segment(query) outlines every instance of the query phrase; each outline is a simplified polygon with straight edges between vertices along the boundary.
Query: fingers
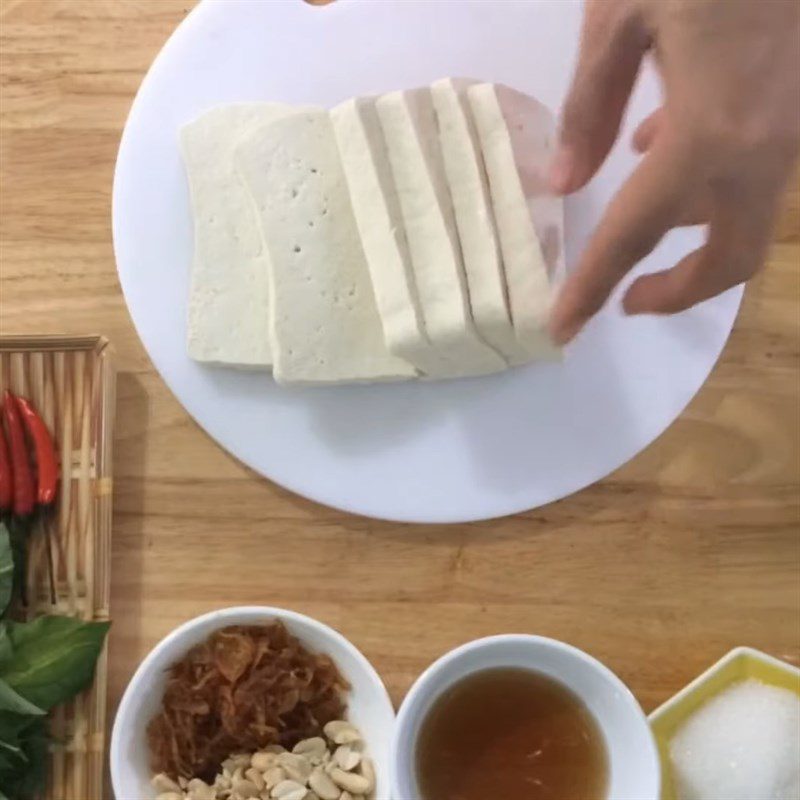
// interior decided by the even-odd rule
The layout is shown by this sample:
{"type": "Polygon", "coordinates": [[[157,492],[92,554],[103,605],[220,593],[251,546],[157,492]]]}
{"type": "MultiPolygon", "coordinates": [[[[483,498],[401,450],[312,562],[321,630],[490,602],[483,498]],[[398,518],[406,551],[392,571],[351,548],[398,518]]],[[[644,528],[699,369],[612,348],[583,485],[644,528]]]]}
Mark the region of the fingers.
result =
{"type": "MultiPolygon", "coordinates": [[[[666,110],[662,106],[642,121],[633,134],[632,143],[633,149],[640,154],[645,154],[651,149],[657,137],[663,134],[667,123],[666,110]]],[[[688,198],[680,211],[675,226],[690,226],[709,223],[711,209],[710,198],[707,191],[698,190],[693,197],[688,198]]]]}
{"type": "Polygon", "coordinates": [[[649,40],[640,21],[629,9],[631,4],[623,0],[596,0],[587,4],[577,68],[564,108],[560,144],[551,166],[550,183],[555,193],[564,194],[577,190],[591,178],[605,159],[616,138],[621,120],[644,54],[649,46],[649,40]]]}
{"type": "Polygon", "coordinates": [[[679,312],[717,295],[753,276],[763,264],[771,237],[775,203],[762,199],[742,205],[728,202],[718,208],[712,218],[707,244],[689,255],[671,269],[638,278],[627,291],[623,301],[623,309],[629,314],[679,312]]]}
{"type": "MultiPolygon", "coordinates": [[[[662,135],[667,123],[666,110],[662,106],[642,121],[633,134],[632,143],[633,148],[637,153],[645,154],[650,150],[658,136],[662,135]]],[[[685,205],[681,209],[675,224],[679,226],[690,226],[709,223],[711,209],[710,198],[707,191],[700,190],[696,192],[694,197],[687,198],[685,205]]]]}
{"type": "Polygon", "coordinates": [[[689,226],[705,224],[709,222],[711,215],[711,203],[710,198],[704,193],[698,193],[696,196],[687,198],[685,205],[680,210],[676,222],[676,226],[689,226]]]}
{"type": "MultiPolygon", "coordinates": [[[[630,315],[649,313],[673,313],[683,310],[728,288],[721,285],[715,291],[713,282],[708,279],[718,271],[719,260],[709,246],[707,245],[691,253],[673,268],[638,278],[627,291],[623,299],[623,310],[630,315]]],[[[726,274],[722,272],[717,278],[723,278],[726,274]]]]}
{"type": "Polygon", "coordinates": [[[725,253],[708,244],[689,254],[673,268],[638,278],[627,291],[623,300],[623,310],[630,315],[649,313],[668,314],[680,312],[721,293],[753,276],[760,266],[762,259],[750,258],[745,269],[730,269],[725,253]]]}
{"type": "Polygon", "coordinates": [[[556,343],[563,344],[572,339],[584,325],[602,306],[615,286],[635,264],[652,250],[667,230],[673,226],[678,217],[684,182],[679,178],[685,171],[672,155],[657,146],[643,161],[609,206],[574,272],[569,276],[558,296],[550,320],[550,335],[556,343]]]}
{"type": "Polygon", "coordinates": [[[634,133],[632,143],[635,151],[642,154],[648,151],[652,145],[662,125],[664,114],[663,108],[659,108],[649,116],[639,125],[634,133]]]}

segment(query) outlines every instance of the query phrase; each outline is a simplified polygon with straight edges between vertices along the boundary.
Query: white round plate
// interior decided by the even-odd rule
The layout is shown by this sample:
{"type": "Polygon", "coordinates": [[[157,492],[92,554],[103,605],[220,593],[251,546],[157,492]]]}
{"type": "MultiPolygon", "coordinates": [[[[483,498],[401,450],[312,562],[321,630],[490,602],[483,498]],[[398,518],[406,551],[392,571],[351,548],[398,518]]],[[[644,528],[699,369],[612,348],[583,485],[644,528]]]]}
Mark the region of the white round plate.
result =
{"type": "MultiPolygon", "coordinates": [[[[651,443],[677,417],[708,376],[728,336],[742,296],[739,288],[676,317],[624,319],[617,296],[567,351],[563,363],[536,365],[485,378],[433,383],[286,390],[277,387],[269,376],[195,365],[186,355],[186,304],[192,245],[192,224],[187,186],[178,148],[178,131],[183,124],[216,104],[258,99],[329,107],[351,96],[422,85],[442,76],[470,76],[509,84],[559,109],[567,89],[577,47],[581,5],[571,0],[473,0],[340,0],[328,6],[310,6],[300,0],[205,0],[181,24],[155,61],[134,102],[121,143],[114,182],[113,227],[117,265],[126,300],[139,333],[157,369],[187,410],[211,436],[253,469],[300,495],[358,514],[403,521],[452,522],[491,518],[526,510],[559,499],[606,476],[651,443]]],[[[598,177],[567,205],[567,260],[572,264],[608,201],[636,163],[628,144],[634,124],[659,104],[659,88],[653,72],[645,71],[636,91],[620,141],[598,177]]],[[[637,271],[667,267],[702,241],[698,229],[672,232],[637,271]]]]}

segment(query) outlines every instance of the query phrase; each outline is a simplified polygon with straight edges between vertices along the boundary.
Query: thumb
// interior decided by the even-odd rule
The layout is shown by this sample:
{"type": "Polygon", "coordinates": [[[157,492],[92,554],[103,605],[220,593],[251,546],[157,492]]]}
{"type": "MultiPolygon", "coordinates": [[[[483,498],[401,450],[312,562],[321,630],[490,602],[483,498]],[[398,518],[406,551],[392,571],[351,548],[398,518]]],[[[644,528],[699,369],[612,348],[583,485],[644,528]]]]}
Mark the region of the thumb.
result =
{"type": "Polygon", "coordinates": [[[633,4],[628,0],[590,0],[586,6],[577,68],[563,110],[559,145],[550,168],[550,186],[556,193],[566,194],[577,190],[590,180],[605,159],[617,136],[621,120],[638,73],[641,62],[651,43],[643,22],[631,9],[633,4]]]}

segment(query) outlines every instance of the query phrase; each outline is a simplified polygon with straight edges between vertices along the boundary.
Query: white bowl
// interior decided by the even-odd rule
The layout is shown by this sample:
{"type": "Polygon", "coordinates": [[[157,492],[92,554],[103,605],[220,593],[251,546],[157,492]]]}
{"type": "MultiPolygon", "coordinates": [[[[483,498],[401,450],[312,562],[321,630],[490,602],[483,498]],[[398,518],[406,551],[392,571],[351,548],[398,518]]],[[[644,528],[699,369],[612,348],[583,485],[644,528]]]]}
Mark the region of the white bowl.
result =
{"type": "Polygon", "coordinates": [[[392,796],[404,800],[421,800],[415,773],[415,748],[421,725],[436,700],[450,687],[469,674],[487,669],[502,667],[527,668],[551,677],[567,687],[582,700],[596,721],[605,739],[610,769],[608,800],[658,800],[660,791],[660,766],[655,743],[646,718],[635,698],[619,678],[600,662],[572,646],[548,638],[525,635],[504,635],[475,641],[454,650],[429,667],[410,690],[399,711],[392,748],[392,796]]]}
{"type": "Polygon", "coordinates": [[[207,639],[215,630],[231,625],[254,625],[276,620],[282,621],[290,632],[311,650],[328,654],[352,686],[348,699],[348,717],[363,733],[370,756],[374,759],[377,777],[376,800],[387,800],[391,735],[394,724],[394,712],[390,698],[378,674],[365,657],[339,633],[318,621],[291,611],[263,606],[225,608],[193,619],[179,627],[160,642],[142,662],[128,685],[116,715],[110,744],[110,764],[112,785],[117,800],[147,800],[156,796],[150,782],[149,752],[146,739],[146,727],[160,707],[168,667],[183,657],[191,648],[207,639]]]}

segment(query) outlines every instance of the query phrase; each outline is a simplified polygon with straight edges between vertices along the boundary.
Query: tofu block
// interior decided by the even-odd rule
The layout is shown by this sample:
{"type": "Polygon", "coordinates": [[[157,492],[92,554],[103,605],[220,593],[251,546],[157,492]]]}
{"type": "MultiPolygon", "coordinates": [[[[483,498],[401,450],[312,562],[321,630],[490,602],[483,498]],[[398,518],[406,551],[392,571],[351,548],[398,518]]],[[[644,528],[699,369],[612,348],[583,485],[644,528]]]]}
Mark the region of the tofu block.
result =
{"type": "Polygon", "coordinates": [[[440,142],[461,245],[473,319],[481,337],[510,363],[515,365],[529,362],[530,356],[515,337],[508,301],[508,292],[480,143],[466,96],[466,88],[477,81],[446,78],[432,84],[431,91],[438,122],[440,142]]]}
{"type": "Polygon", "coordinates": [[[272,363],[268,314],[269,302],[268,265],[257,218],[246,189],[235,170],[234,151],[238,137],[253,126],[294,112],[293,107],[272,103],[245,103],[217,107],[185,126],[180,133],[180,144],[188,176],[194,221],[194,248],[188,306],[188,351],[191,358],[201,362],[255,368],[268,368],[272,363]]]}
{"type": "Polygon", "coordinates": [[[386,142],[391,167],[397,191],[428,338],[448,362],[445,370],[437,373],[436,378],[484,374],[504,369],[506,364],[503,358],[481,339],[472,317],[458,235],[439,142],[436,118],[430,91],[426,88],[392,93],[379,97],[376,106],[386,142]]]}
{"type": "Polygon", "coordinates": [[[259,126],[241,140],[235,156],[238,169],[258,209],[262,233],[269,252],[271,271],[271,329],[275,380],[283,384],[325,384],[393,380],[415,377],[416,372],[411,364],[390,354],[386,347],[367,265],[356,224],[329,112],[306,111],[259,126]]]}
{"type": "Polygon", "coordinates": [[[357,225],[366,258],[387,347],[390,352],[410,362],[424,375],[437,374],[445,369],[446,361],[431,344],[426,333],[398,199],[374,98],[364,97],[349,100],[332,110],[331,115],[357,225]]]}
{"type": "Polygon", "coordinates": [[[550,341],[546,332],[546,325],[553,296],[553,285],[547,263],[549,257],[554,280],[558,261],[563,261],[563,211],[560,199],[550,197],[547,190],[546,171],[554,129],[553,118],[544,106],[533,99],[508,87],[485,83],[468,87],[467,95],[477,128],[489,182],[490,192],[504,264],[512,319],[517,338],[533,358],[557,358],[558,351],[550,341]]]}

